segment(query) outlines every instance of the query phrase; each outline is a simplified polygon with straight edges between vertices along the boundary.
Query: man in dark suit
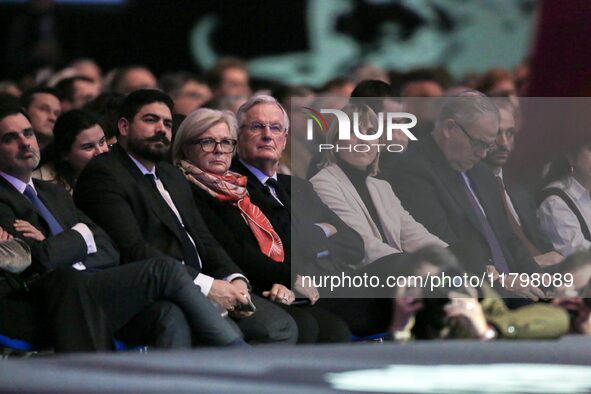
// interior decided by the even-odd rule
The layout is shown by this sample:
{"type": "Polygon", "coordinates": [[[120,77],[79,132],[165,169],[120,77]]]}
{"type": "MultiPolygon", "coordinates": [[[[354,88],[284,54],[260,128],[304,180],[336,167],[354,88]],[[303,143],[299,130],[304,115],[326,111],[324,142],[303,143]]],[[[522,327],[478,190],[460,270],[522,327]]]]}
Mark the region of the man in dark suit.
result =
{"type": "Polygon", "coordinates": [[[54,347],[56,351],[87,351],[113,349],[113,335],[136,332],[140,335],[157,327],[142,328],[139,323],[147,321],[141,316],[147,308],[152,319],[164,310],[151,309],[157,301],[166,300],[180,307],[184,313],[175,316],[184,319],[179,328],[188,323],[196,340],[209,344],[227,345],[243,343],[233,328],[220,318],[216,311],[195,287],[179,263],[158,258],[117,268],[119,255],[112,242],[104,232],[76,208],[67,191],[58,185],[31,179],[32,170],[39,164],[39,149],[31,124],[17,106],[1,106],[0,111],[0,225],[13,236],[22,238],[30,251],[32,263],[24,272],[18,274],[2,269],[1,301],[3,334],[19,336],[23,331],[32,334],[29,338],[54,347]],[[11,314],[19,305],[34,313],[31,319],[20,320],[11,314]],[[37,323],[36,330],[22,324],[37,323]]]}
{"type": "Polygon", "coordinates": [[[496,140],[496,146],[488,152],[483,160],[490,168],[495,176],[502,200],[504,211],[513,230],[534,257],[537,263],[543,266],[552,265],[562,261],[563,257],[553,249],[551,242],[541,228],[537,218],[535,201],[525,188],[519,184],[504,176],[503,169],[513,151],[515,135],[518,131],[515,119],[517,109],[506,99],[494,99],[499,110],[500,118],[500,125],[496,140]]]}
{"type": "MultiPolygon", "coordinates": [[[[479,92],[470,91],[449,99],[444,104],[432,135],[424,137],[400,162],[396,172],[391,173],[388,180],[405,208],[433,234],[448,243],[468,272],[479,273],[486,271],[498,273],[521,272],[536,272],[539,267],[517,236],[512,231],[505,215],[494,176],[488,168],[479,162],[494,145],[499,127],[499,115],[497,107],[479,92]]],[[[532,298],[540,297],[544,294],[537,288],[517,286],[511,290],[532,298]]]]}
{"type": "MultiPolygon", "coordinates": [[[[321,201],[310,183],[302,179],[276,173],[283,152],[286,146],[289,120],[286,112],[274,97],[261,95],[253,97],[241,106],[237,115],[239,128],[237,150],[239,155],[234,160],[230,169],[247,176],[247,187],[252,203],[258,206],[269,220],[282,241],[286,255],[291,255],[292,284],[295,280],[295,273],[308,276],[333,274],[338,275],[344,272],[351,273],[351,267],[358,265],[364,256],[363,242],[359,234],[349,227],[321,201]]],[[[356,326],[361,314],[357,311],[372,308],[373,300],[359,300],[340,298],[331,298],[328,289],[304,288],[299,286],[292,286],[297,292],[299,297],[308,297],[313,304],[319,297],[318,290],[325,296],[320,299],[318,305],[338,315],[351,327],[353,332],[359,332],[356,326]]],[[[350,289],[338,289],[340,297],[351,297],[350,289]]],[[[376,308],[376,313],[381,319],[383,309],[376,308]]]]}
{"type": "Polygon", "coordinates": [[[231,170],[246,175],[248,179],[247,186],[251,201],[263,211],[282,240],[286,254],[292,254],[292,269],[297,262],[299,266],[294,271],[313,272],[314,266],[322,272],[340,272],[359,262],[363,257],[363,244],[359,235],[348,226],[320,200],[309,182],[299,178],[277,173],[277,168],[287,141],[288,117],[282,106],[272,96],[255,96],[245,103],[238,112],[238,157],[233,160],[231,170]]]}
{"type": "Polygon", "coordinates": [[[266,300],[252,296],[258,311],[254,315],[248,311],[234,310],[245,308],[250,299],[247,279],[211,235],[195,205],[189,185],[179,170],[163,161],[170,147],[172,120],[172,100],[164,93],[154,90],[138,90],[128,95],[122,104],[119,124],[118,145],[108,153],[97,157],[89,163],[79,178],[74,195],[75,203],[100,225],[113,239],[121,251],[124,262],[158,256],[168,256],[183,262],[189,274],[204,295],[232,314],[249,342],[294,342],[297,336],[295,324],[289,316],[266,300]]]}

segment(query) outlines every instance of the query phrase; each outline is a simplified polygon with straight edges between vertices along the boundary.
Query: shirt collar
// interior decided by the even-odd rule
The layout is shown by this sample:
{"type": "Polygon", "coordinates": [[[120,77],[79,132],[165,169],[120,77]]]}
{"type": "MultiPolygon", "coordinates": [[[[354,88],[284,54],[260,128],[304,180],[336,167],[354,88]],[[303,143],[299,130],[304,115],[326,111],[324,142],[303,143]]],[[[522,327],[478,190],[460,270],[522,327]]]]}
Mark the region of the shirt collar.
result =
{"type": "Polygon", "coordinates": [[[37,192],[32,181],[32,179],[27,183],[26,183],[19,179],[15,177],[4,172],[0,172],[0,176],[1,176],[7,181],[16,189],[20,192],[19,193],[23,194],[28,184],[29,185],[37,192]]]}
{"type": "Polygon", "coordinates": [[[580,200],[584,197],[589,197],[589,193],[575,178],[571,176],[570,181],[569,190],[571,194],[576,200],[580,200]]]}
{"type": "Polygon", "coordinates": [[[144,165],[133,157],[133,156],[128,153],[127,153],[130,158],[142,173],[144,175],[150,174],[154,176],[155,179],[158,179],[158,177],[155,170],[156,170],[156,166],[155,165],[151,172],[147,169],[146,169],[144,165]]]}
{"type": "Polygon", "coordinates": [[[270,177],[265,174],[257,168],[245,162],[241,159],[238,160],[255,176],[264,186],[269,178],[273,178],[276,182],[277,180],[277,174],[276,172],[270,177]]]}

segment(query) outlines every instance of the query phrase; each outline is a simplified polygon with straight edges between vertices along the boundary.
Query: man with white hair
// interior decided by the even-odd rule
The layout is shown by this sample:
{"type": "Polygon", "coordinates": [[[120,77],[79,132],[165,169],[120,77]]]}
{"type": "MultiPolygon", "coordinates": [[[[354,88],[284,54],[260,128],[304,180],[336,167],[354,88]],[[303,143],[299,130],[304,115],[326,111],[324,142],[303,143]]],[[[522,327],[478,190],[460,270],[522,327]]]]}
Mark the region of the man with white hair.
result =
{"type": "MultiPolygon", "coordinates": [[[[291,252],[293,246],[294,254],[305,255],[316,262],[321,269],[337,271],[359,262],[364,257],[363,243],[359,235],[349,227],[321,201],[309,182],[299,178],[276,173],[287,142],[289,120],[286,111],[274,97],[262,95],[252,97],[240,107],[237,116],[239,129],[237,149],[238,155],[233,161],[231,170],[247,176],[247,187],[252,202],[260,208],[267,217],[282,240],[286,255],[291,252]],[[292,227],[295,232],[292,238],[292,227]]],[[[292,258],[292,268],[297,259],[292,258]]]]}
{"type": "MultiPolygon", "coordinates": [[[[490,150],[494,149],[499,127],[499,111],[492,101],[479,92],[467,91],[458,96],[449,98],[444,104],[431,135],[423,137],[399,164],[397,170],[391,173],[388,180],[405,208],[432,233],[450,245],[466,270],[475,273],[489,272],[493,274],[516,272],[536,273],[539,267],[523,244],[511,229],[501,203],[501,198],[493,173],[481,161],[490,150]]],[[[534,299],[544,296],[538,288],[514,288],[518,293],[534,299]]]]}

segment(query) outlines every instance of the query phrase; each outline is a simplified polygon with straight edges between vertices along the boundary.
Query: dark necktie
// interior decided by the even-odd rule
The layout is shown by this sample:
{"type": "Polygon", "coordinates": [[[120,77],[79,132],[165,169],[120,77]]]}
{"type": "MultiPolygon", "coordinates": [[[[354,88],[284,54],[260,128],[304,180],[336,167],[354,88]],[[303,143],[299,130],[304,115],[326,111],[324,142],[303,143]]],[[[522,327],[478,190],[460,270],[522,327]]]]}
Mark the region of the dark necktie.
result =
{"type": "Polygon", "coordinates": [[[276,213],[269,216],[269,219],[275,219],[280,228],[282,234],[281,238],[285,245],[289,243],[291,220],[289,208],[289,198],[279,183],[274,178],[268,178],[265,184],[265,194],[272,207],[276,209],[276,213]],[[280,204],[270,191],[272,187],[282,204],[280,204]]]}
{"type": "MultiPolygon", "coordinates": [[[[173,221],[177,227],[180,237],[181,244],[183,252],[183,257],[185,264],[186,264],[201,271],[201,266],[195,245],[191,241],[189,237],[185,228],[179,220],[175,213],[170,208],[166,202],[167,201],[163,201],[166,205],[172,217],[173,221]]],[[[145,174],[145,176],[156,190],[160,196],[161,194],[157,187],[155,179],[153,174],[145,174]]],[[[161,197],[163,200],[165,199],[161,197]]]]}
{"type": "Polygon", "coordinates": [[[536,247],[528,238],[525,234],[521,226],[516,219],[510,210],[508,204],[503,181],[500,176],[496,176],[497,183],[500,191],[505,212],[511,226],[514,232],[520,239],[526,247],[532,256],[537,256],[542,254],[536,247]]]}
{"type": "Polygon", "coordinates": [[[265,183],[265,187],[269,192],[271,198],[276,198],[272,195],[271,188],[274,190],[277,197],[285,207],[287,200],[286,196],[282,188],[277,181],[273,178],[268,178],[266,182],[265,183]]]}
{"type": "Polygon", "coordinates": [[[45,221],[48,225],[52,236],[63,232],[63,228],[54,216],[49,210],[46,206],[37,195],[36,191],[29,185],[27,185],[24,192],[24,196],[29,199],[37,212],[45,221]]]}
{"type": "Polygon", "coordinates": [[[460,179],[463,185],[471,207],[478,219],[491,252],[493,262],[495,266],[500,273],[509,273],[510,271],[506,260],[499,242],[495,234],[486,217],[482,211],[476,198],[469,188],[464,177],[460,174],[461,179],[460,179]]]}

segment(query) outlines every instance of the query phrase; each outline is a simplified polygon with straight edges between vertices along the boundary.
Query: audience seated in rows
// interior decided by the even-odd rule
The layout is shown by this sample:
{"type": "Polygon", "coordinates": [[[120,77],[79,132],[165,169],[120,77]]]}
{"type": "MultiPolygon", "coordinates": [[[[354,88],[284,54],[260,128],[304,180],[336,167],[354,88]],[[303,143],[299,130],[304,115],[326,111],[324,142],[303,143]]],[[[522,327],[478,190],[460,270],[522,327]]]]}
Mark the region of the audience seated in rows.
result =
{"type": "Polygon", "coordinates": [[[25,241],[31,255],[32,265],[20,274],[2,270],[3,282],[1,333],[34,341],[41,346],[51,346],[58,352],[108,350],[113,348],[114,335],[132,341],[139,340],[157,346],[173,347],[180,342],[185,346],[191,346],[191,335],[199,343],[214,345],[236,345],[244,344],[238,333],[226,322],[186,275],[180,263],[163,256],[119,267],[119,254],[109,237],[87,217],[76,209],[69,194],[61,186],[31,178],[32,171],[38,165],[40,152],[31,124],[18,107],[2,106],[0,113],[0,224],[10,235],[2,234],[4,242],[18,236],[25,241]],[[13,312],[22,306],[35,316],[25,319],[15,319],[13,312]],[[190,334],[183,327],[170,324],[170,319],[177,320],[182,319],[190,334]],[[27,332],[33,335],[27,339],[21,336],[27,332]]]}
{"type": "MultiPolygon", "coordinates": [[[[57,92],[41,86],[26,90],[21,100],[43,150],[42,165],[34,175],[77,189],[77,179],[89,161],[93,169],[84,180],[79,202],[108,232],[122,252],[122,262],[136,274],[142,299],[115,312],[108,304],[125,292],[122,288],[103,298],[93,294],[108,287],[103,283],[120,271],[119,258],[102,259],[97,272],[73,272],[78,261],[93,269],[96,253],[81,254],[82,246],[70,250],[81,253],[68,261],[39,260],[38,247],[31,247],[33,262],[25,272],[0,271],[0,334],[20,332],[34,343],[49,343],[59,351],[111,350],[113,337],[165,348],[205,344],[241,344],[241,334],[251,343],[282,342],[302,343],[347,341],[351,332],[357,335],[403,331],[394,337],[434,338],[449,337],[549,338],[568,332],[590,334],[586,251],[590,245],[584,146],[568,152],[552,166],[539,197],[539,224],[531,196],[503,170],[521,122],[513,74],[499,68],[475,77],[471,86],[480,86],[488,95],[508,98],[489,101],[479,93],[454,85],[438,69],[389,74],[394,88],[386,83],[383,70],[361,67],[316,89],[285,87],[287,114],[272,98],[252,105],[249,72],[244,62],[230,58],[221,60],[201,78],[184,72],[167,73],[160,78],[160,86],[173,97],[174,107],[166,96],[119,116],[124,97],[141,88],[156,88],[159,82],[148,68],[141,66],[120,67],[108,74],[104,84],[110,92],[88,102],[103,82],[100,67],[90,59],[78,59],[62,70],[38,80],[58,85],[57,92]],[[406,253],[425,246],[430,239],[441,247],[450,244],[446,252],[433,247],[422,254],[446,261],[452,252],[462,264],[458,271],[498,273],[578,272],[575,289],[519,285],[499,290],[506,303],[486,287],[457,297],[441,293],[439,299],[409,300],[407,296],[361,299],[332,299],[325,289],[303,286],[297,274],[363,273],[405,267],[406,253]],[[405,153],[341,152],[328,158],[314,183],[325,189],[320,195],[336,215],[322,203],[308,182],[280,174],[304,175],[316,147],[306,140],[306,108],[344,108],[350,96],[357,97],[344,109],[361,108],[364,133],[377,126],[375,113],[407,111],[418,115],[417,142],[401,141],[405,153]],[[168,281],[179,280],[188,295],[198,293],[200,300],[168,299],[163,292],[141,292],[149,281],[168,281]],[[523,305],[507,298],[524,296],[532,299],[554,297],[553,303],[570,312],[570,332],[565,327],[564,312],[540,303],[507,311],[506,304],[523,305]],[[212,110],[193,112],[203,105],[239,114],[238,122],[229,112],[205,128],[193,129],[193,123],[212,110]],[[170,161],[175,133],[169,134],[168,113],[176,126],[188,117],[174,146],[180,171],[160,161],[170,161]],[[38,330],[40,322],[54,328],[65,307],[78,317],[60,332],[38,330]],[[92,337],[84,331],[82,313],[104,313],[114,325],[90,318],[86,323],[97,328],[92,337]],[[37,290],[25,294],[6,285],[25,281],[37,290]],[[258,309],[254,315],[236,310],[245,306],[250,297],[258,309]],[[220,336],[204,334],[207,324],[220,325],[220,336]],[[65,111],[82,105],[99,119],[93,119],[79,111],[65,111]],[[416,99],[443,95],[444,88],[452,98],[441,108],[446,99],[416,99]],[[155,175],[156,188],[141,175],[144,170],[155,175]],[[116,143],[119,132],[123,139],[111,152],[92,158],[116,143]],[[420,228],[422,236],[409,238],[408,230],[420,228]],[[95,301],[72,306],[82,295],[95,301]],[[395,90],[401,92],[401,101],[386,98],[395,90]],[[75,333],[75,343],[64,337],[64,330],[75,333]],[[264,186],[266,178],[277,179],[276,185],[264,186]],[[520,328],[509,334],[507,321],[520,328]],[[204,325],[196,324],[196,316],[206,316],[204,325]],[[157,260],[126,264],[150,256],[157,260]],[[69,284],[58,294],[56,282],[69,284]],[[102,142],[97,121],[108,141],[102,142]],[[375,176],[391,183],[385,188],[375,176]],[[228,311],[233,318],[217,318],[228,311]],[[373,74],[379,80],[363,80],[373,74]],[[245,220],[249,213],[259,219],[245,220]]],[[[9,233],[0,236],[19,257],[35,242],[56,241],[44,218],[27,216],[1,224],[9,233]]],[[[52,194],[67,202],[62,190],[46,190],[42,181],[38,194],[58,219],[72,207],[53,206],[52,194]]],[[[91,230],[105,253],[115,255],[105,235],[92,223],[91,230]]],[[[28,161],[30,153],[21,142],[22,157],[28,161]]],[[[78,221],[78,215],[61,224],[64,228],[78,221]]],[[[119,287],[132,273],[110,284],[119,287]]],[[[1,96],[1,103],[13,102],[15,97],[1,96]]],[[[253,81],[253,87],[269,88],[260,81],[253,81]]]]}
{"type": "Polygon", "coordinates": [[[161,256],[171,257],[185,263],[187,274],[205,296],[217,303],[222,311],[229,311],[249,342],[295,342],[297,338],[297,329],[292,319],[282,310],[265,299],[249,293],[249,280],[211,235],[195,204],[189,184],[179,170],[163,161],[169,151],[172,133],[172,114],[173,102],[166,94],[156,90],[145,89],[133,92],[125,98],[120,111],[118,144],[107,153],[91,160],[80,176],[74,192],[76,205],[92,218],[110,235],[121,252],[123,262],[161,256]],[[241,306],[250,304],[251,298],[257,309],[256,313],[241,306]]]}

